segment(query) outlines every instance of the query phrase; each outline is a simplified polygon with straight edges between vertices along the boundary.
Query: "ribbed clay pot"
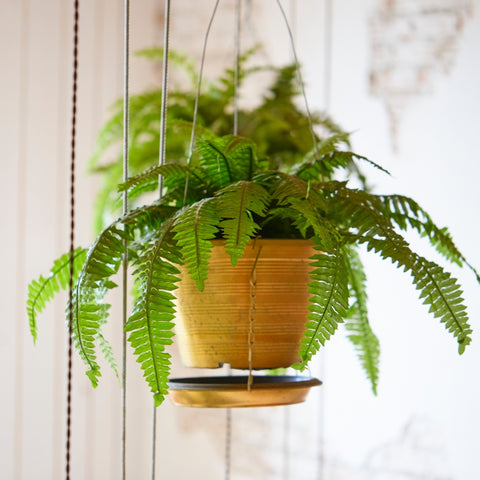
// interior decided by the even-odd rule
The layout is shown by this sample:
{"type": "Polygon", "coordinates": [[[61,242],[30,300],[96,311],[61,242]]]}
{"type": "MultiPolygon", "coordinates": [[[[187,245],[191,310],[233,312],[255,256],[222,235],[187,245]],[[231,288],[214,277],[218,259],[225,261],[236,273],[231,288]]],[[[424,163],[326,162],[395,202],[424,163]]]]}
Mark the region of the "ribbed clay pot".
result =
{"type": "Polygon", "coordinates": [[[249,368],[249,333],[251,326],[251,281],[253,267],[259,251],[255,269],[256,273],[253,332],[252,367],[257,369],[287,367],[299,360],[298,353],[300,342],[304,334],[308,303],[309,259],[315,252],[309,240],[272,239],[259,239],[248,244],[245,254],[233,268],[229,256],[225,251],[223,240],[215,240],[210,261],[210,268],[204,291],[200,292],[184,266],[177,294],[177,313],[176,332],[183,363],[189,367],[215,368],[223,364],[230,364],[232,368],[249,368]]]}

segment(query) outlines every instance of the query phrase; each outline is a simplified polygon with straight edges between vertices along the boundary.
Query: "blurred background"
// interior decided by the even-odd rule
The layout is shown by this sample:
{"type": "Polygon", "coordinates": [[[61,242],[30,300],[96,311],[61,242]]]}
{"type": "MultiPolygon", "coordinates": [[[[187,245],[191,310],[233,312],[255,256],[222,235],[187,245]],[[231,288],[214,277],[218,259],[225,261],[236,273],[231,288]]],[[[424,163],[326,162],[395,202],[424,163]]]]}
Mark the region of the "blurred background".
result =
{"type": "MultiPolygon", "coordinates": [[[[391,179],[376,171],[367,171],[377,193],[397,192],[415,197],[439,225],[448,225],[459,248],[474,266],[480,267],[479,236],[478,142],[480,127],[480,55],[480,0],[283,0],[283,5],[290,19],[312,109],[326,111],[346,130],[352,132],[353,149],[389,169],[391,179]]],[[[311,368],[325,382],[303,405],[233,411],[231,479],[352,480],[475,480],[480,478],[479,452],[480,405],[480,289],[471,272],[450,268],[462,283],[474,333],[472,346],[459,358],[455,342],[419,303],[408,276],[366,254],[371,325],[380,339],[382,350],[378,397],[373,395],[350,345],[340,331],[311,368]]],[[[50,269],[52,260],[68,249],[69,156],[72,59],[72,8],[65,0],[0,0],[1,101],[0,124],[2,179],[0,198],[3,211],[0,285],[2,312],[0,343],[0,478],[19,480],[63,479],[65,448],[66,332],[63,314],[65,297],[60,298],[41,315],[36,347],[29,336],[25,304],[27,282],[50,269]]],[[[76,242],[86,247],[93,239],[91,216],[99,179],[86,173],[88,160],[94,150],[96,135],[113,101],[121,96],[123,85],[123,2],[111,0],[81,0],[80,19],[76,242]]],[[[77,356],[74,365],[73,406],[72,479],[120,479],[121,457],[121,393],[116,376],[105,367],[98,389],[92,390],[77,356]]],[[[175,408],[167,400],[158,410],[157,477],[171,480],[224,478],[226,412],[175,408]]],[[[133,358],[128,359],[127,417],[127,478],[150,478],[152,401],[133,358]]],[[[245,0],[242,46],[262,44],[256,62],[283,65],[293,60],[287,32],[274,0],[245,0]]],[[[172,0],[172,48],[198,58],[214,1],[172,0]]],[[[212,31],[207,58],[207,75],[214,75],[234,63],[234,0],[222,0],[212,31]]],[[[131,51],[162,44],[164,6],[162,0],[131,1],[131,51]]],[[[131,91],[137,92],[160,84],[161,68],[143,58],[131,57],[131,91]]],[[[107,333],[120,360],[121,318],[117,301],[112,310],[107,333]]],[[[192,375],[174,359],[174,375],[192,375]]],[[[419,250],[435,259],[433,252],[418,244],[419,250]]],[[[241,101],[252,101],[246,88],[241,101]]]]}

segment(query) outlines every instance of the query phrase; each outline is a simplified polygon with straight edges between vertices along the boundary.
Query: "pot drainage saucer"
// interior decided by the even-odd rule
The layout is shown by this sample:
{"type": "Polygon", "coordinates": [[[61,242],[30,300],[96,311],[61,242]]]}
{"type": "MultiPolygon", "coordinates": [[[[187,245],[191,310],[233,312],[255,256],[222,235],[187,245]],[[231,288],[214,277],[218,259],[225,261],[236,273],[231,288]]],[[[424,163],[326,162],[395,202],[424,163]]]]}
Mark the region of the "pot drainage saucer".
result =
{"type": "Polygon", "coordinates": [[[217,376],[213,377],[194,377],[170,379],[169,384],[169,397],[174,405],[209,408],[226,408],[272,406],[287,405],[304,402],[311,387],[318,386],[322,383],[317,379],[312,377],[292,376],[253,376],[253,382],[250,392],[247,386],[249,376],[217,376]]]}

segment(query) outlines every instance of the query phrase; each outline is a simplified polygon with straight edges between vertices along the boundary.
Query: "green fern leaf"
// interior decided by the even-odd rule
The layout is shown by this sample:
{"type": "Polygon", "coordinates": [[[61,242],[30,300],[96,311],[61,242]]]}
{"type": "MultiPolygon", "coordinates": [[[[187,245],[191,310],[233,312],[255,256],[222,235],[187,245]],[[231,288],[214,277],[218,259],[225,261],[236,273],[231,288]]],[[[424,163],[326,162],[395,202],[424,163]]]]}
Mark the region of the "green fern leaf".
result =
{"type": "Polygon", "coordinates": [[[469,325],[465,306],[457,282],[439,266],[420,257],[412,251],[404,238],[396,232],[390,219],[382,213],[383,209],[382,199],[362,191],[351,190],[342,185],[337,183],[337,208],[340,204],[343,218],[348,219],[349,227],[355,229],[355,237],[360,244],[365,242],[368,250],[373,250],[385,259],[389,259],[400,268],[411,273],[416,288],[420,290],[420,298],[425,298],[424,303],[430,304],[430,311],[436,317],[440,317],[441,322],[445,323],[447,330],[453,334],[459,345],[459,352],[463,353],[465,346],[471,342],[470,335],[472,331],[469,325]]]}
{"type": "Polygon", "coordinates": [[[435,224],[428,213],[416,202],[411,198],[399,195],[391,195],[387,196],[381,196],[386,214],[392,219],[399,228],[406,230],[410,227],[416,231],[422,236],[427,237],[432,245],[441,254],[448,260],[461,266],[467,265],[475,275],[478,282],[480,283],[480,275],[476,270],[465,258],[457,248],[447,228],[446,227],[440,228],[435,224]]]}
{"type": "Polygon", "coordinates": [[[204,290],[204,282],[208,274],[208,260],[212,246],[211,239],[215,238],[220,221],[220,217],[218,213],[216,199],[207,198],[188,207],[179,212],[175,220],[174,231],[176,232],[175,239],[182,253],[184,262],[187,264],[191,276],[195,280],[200,291],[204,290]]]}
{"type": "Polygon", "coordinates": [[[360,258],[357,251],[352,248],[348,252],[348,260],[347,264],[349,273],[350,295],[353,300],[348,312],[345,325],[348,332],[348,337],[354,346],[361,364],[371,384],[373,392],[377,395],[377,388],[379,376],[379,365],[380,347],[378,339],[372,330],[368,321],[367,298],[365,283],[366,278],[360,258]]]}
{"type": "Polygon", "coordinates": [[[128,339],[141,366],[144,377],[151,389],[156,406],[160,405],[168,390],[167,382],[169,373],[170,356],[165,350],[165,346],[171,344],[173,322],[175,311],[172,291],[176,288],[175,284],[179,281],[179,270],[173,265],[182,263],[178,250],[172,245],[170,237],[171,221],[165,227],[157,241],[144,251],[135,261],[135,273],[137,286],[134,306],[125,328],[130,333],[128,339]]]}
{"type": "MultiPolygon", "coordinates": [[[[304,161],[298,164],[292,171],[296,176],[305,180],[320,181],[331,178],[337,169],[351,169],[355,164],[355,160],[360,160],[380,170],[390,176],[388,171],[368,158],[349,151],[342,151],[336,150],[336,136],[333,136],[331,145],[327,140],[325,145],[320,152],[321,156],[318,158],[307,157],[304,161]]],[[[363,176],[355,169],[359,177],[364,182],[363,176]]],[[[341,134],[339,137],[342,138],[341,134]]]]}
{"type": "Polygon", "coordinates": [[[313,269],[310,273],[311,282],[308,284],[310,296],[309,314],[304,337],[301,341],[299,354],[302,361],[292,366],[297,369],[304,369],[312,357],[330,338],[336,331],[339,323],[343,323],[348,307],[348,274],[345,257],[341,248],[331,249],[327,252],[325,248],[321,247],[321,243],[317,238],[315,249],[322,252],[314,255],[310,264],[313,269]]]}
{"type": "Polygon", "coordinates": [[[199,139],[197,142],[197,146],[200,156],[200,162],[205,171],[205,178],[208,178],[215,189],[220,189],[232,183],[233,179],[231,163],[226,151],[231,140],[230,137],[223,137],[212,140],[199,139]]]}
{"type": "Polygon", "coordinates": [[[98,332],[97,338],[99,346],[104,358],[108,364],[115,374],[118,380],[120,380],[118,371],[118,367],[111,345],[101,332],[98,332]]]}
{"type": "Polygon", "coordinates": [[[245,181],[241,181],[226,188],[219,192],[218,212],[223,219],[220,225],[223,230],[223,235],[226,239],[226,243],[225,247],[227,252],[231,257],[231,262],[234,267],[237,264],[239,259],[243,254],[247,244],[257,231],[259,227],[253,219],[252,214],[264,216],[269,200],[269,194],[261,185],[251,182],[245,181]]]}
{"type": "Polygon", "coordinates": [[[100,376],[100,368],[96,360],[95,345],[101,326],[105,323],[110,305],[101,302],[108,291],[117,285],[110,280],[111,276],[117,273],[123,258],[124,250],[124,240],[128,235],[127,231],[118,229],[115,222],[102,232],[88,251],[83,268],[77,280],[73,293],[72,303],[66,309],[72,308],[72,339],[75,347],[88,369],[86,373],[95,388],[98,383],[98,376],[100,376]]]}
{"type": "MultiPolygon", "coordinates": [[[[35,343],[37,337],[37,317],[44,309],[47,303],[53,299],[54,295],[62,289],[67,290],[69,286],[70,274],[70,253],[66,253],[55,261],[48,277],[40,276],[39,280],[34,280],[29,284],[27,300],[27,312],[29,320],[30,331],[35,343]]],[[[73,258],[74,262],[73,269],[73,284],[77,279],[86,256],[87,250],[79,247],[73,253],[73,258]]]]}
{"type": "Polygon", "coordinates": [[[190,169],[186,166],[172,163],[154,166],[139,174],[131,177],[125,182],[119,185],[118,191],[124,191],[136,186],[153,181],[158,185],[158,180],[160,175],[167,179],[175,178],[175,182],[184,185],[186,176],[190,169]]]}
{"type": "Polygon", "coordinates": [[[200,155],[200,162],[205,171],[202,176],[209,179],[214,189],[218,190],[238,181],[246,180],[250,180],[257,167],[257,161],[254,143],[250,140],[230,135],[211,139],[202,139],[196,142],[200,155]]]}
{"type": "Polygon", "coordinates": [[[292,175],[284,174],[280,174],[278,183],[273,187],[272,198],[278,201],[278,205],[289,207],[302,215],[307,224],[322,241],[324,245],[334,247],[340,239],[335,228],[331,224],[326,216],[326,211],[327,205],[323,196],[320,191],[312,187],[310,182],[298,178],[292,175]]]}
{"type": "Polygon", "coordinates": [[[471,344],[471,338],[472,330],[468,322],[468,318],[461,291],[456,279],[452,277],[449,273],[444,271],[440,266],[421,257],[417,257],[412,273],[415,286],[421,292],[419,297],[424,299],[423,303],[430,306],[429,311],[444,324],[446,329],[457,339],[459,353],[463,354],[467,345],[471,344]]]}

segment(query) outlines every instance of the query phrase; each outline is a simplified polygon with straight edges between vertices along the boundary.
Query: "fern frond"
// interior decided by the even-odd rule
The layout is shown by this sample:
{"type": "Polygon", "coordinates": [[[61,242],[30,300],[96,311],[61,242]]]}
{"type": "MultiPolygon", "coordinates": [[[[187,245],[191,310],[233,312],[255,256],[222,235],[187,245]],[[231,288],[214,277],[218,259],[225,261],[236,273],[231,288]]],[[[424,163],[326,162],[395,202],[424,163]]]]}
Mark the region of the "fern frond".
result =
{"type": "Polygon", "coordinates": [[[195,280],[200,291],[204,290],[204,282],[208,274],[208,260],[212,246],[211,240],[215,237],[220,221],[220,217],[217,208],[216,199],[208,198],[185,208],[176,217],[174,225],[175,239],[182,253],[184,262],[187,264],[191,276],[195,280]]]}
{"type": "Polygon", "coordinates": [[[231,163],[225,151],[231,140],[229,137],[223,137],[212,140],[199,139],[197,142],[197,146],[200,156],[200,162],[205,171],[205,177],[209,179],[215,189],[220,189],[232,183],[233,177],[231,163]]]}
{"type": "MultiPolygon", "coordinates": [[[[68,252],[55,261],[48,277],[40,276],[37,280],[33,280],[28,286],[27,307],[27,312],[29,320],[30,331],[34,342],[37,340],[37,317],[44,309],[47,303],[52,300],[55,294],[61,290],[67,290],[69,286],[70,274],[70,253],[68,252]]],[[[88,250],[79,247],[73,251],[73,283],[75,283],[85,259],[88,250]]]]}
{"type": "Polygon", "coordinates": [[[412,227],[420,236],[427,237],[432,245],[441,254],[448,260],[461,266],[467,265],[475,275],[478,282],[480,283],[480,275],[476,270],[466,259],[456,246],[449,231],[446,227],[440,228],[435,224],[428,213],[416,202],[412,199],[408,197],[400,195],[385,195],[381,196],[386,214],[391,218],[400,229],[405,230],[412,227]]]}
{"type": "Polygon", "coordinates": [[[350,226],[355,228],[358,235],[357,239],[359,244],[365,243],[368,250],[373,250],[385,259],[389,259],[395,264],[412,275],[414,284],[420,291],[420,298],[425,298],[424,303],[429,304],[431,313],[441,321],[457,340],[459,347],[459,352],[463,353],[465,346],[471,342],[470,334],[472,333],[465,310],[466,310],[457,282],[439,266],[419,256],[411,250],[405,239],[395,231],[391,222],[382,212],[382,206],[378,197],[361,191],[350,190],[344,187],[338,196],[343,204],[341,209],[350,226]]]}
{"type": "Polygon", "coordinates": [[[109,279],[118,271],[124,252],[124,241],[128,232],[116,228],[116,222],[102,232],[90,249],[87,254],[83,268],[76,283],[73,293],[72,303],[67,308],[72,308],[72,339],[75,347],[88,369],[86,373],[94,387],[98,384],[98,376],[100,376],[100,368],[96,360],[95,345],[101,326],[105,323],[110,305],[105,303],[101,303],[106,292],[117,285],[109,279]]]}
{"type": "Polygon", "coordinates": [[[136,296],[132,312],[127,322],[125,329],[129,334],[128,339],[140,364],[145,378],[152,392],[156,406],[160,405],[169,389],[167,383],[169,372],[170,356],[165,350],[165,346],[172,343],[173,331],[173,321],[175,312],[173,291],[179,279],[179,270],[174,266],[181,263],[180,255],[176,248],[171,242],[171,221],[165,227],[157,241],[142,251],[141,255],[135,260],[136,296]]]}
{"type": "Polygon", "coordinates": [[[187,166],[171,163],[154,166],[135,176],[130,177],[126,182],[122,183],[118,186],[118,191],[124,191],[145,183],[150,183],[152,180],[158,184],[159,175],[161,175],[165,178],[175,178],[175,183],[179,182],[179,179],[184,182],[186,175],[189,170],[187,166]]]}
{"type": "MultiPolygon", "coordinates": [[[[169,63],[187,74],[187,76],[191,83],[192,88],[197,84],[198,78],[198,74],[196,71],[195,61],[190,57],[177,51],[169,50],[168,55],[169,63]]],[[[154,60],[159,62],[163,60],[163,48],[159,47],[153,47],[140,50],[134,53],[137,56],[142,56],[148,59],[154,60]]]]}
{"type": "Polygon", "coordinates": [[[413,280],[416,287],[420,292],[420,299],[424,299],[423,303],[430,306],[429,312],[435,317],[445,324],[445,328],[457,339],[459,354],[463,354],[467,345],[471,344],[471,338],[472,330],[468,322],[468,317],[462,296],[462,292],[455,278],[436,264],[421,257],[417,257],[414,268],[412,272],[413,280]]]}
{"type": "Polygon", "coordinates": [[[228,146],[226,152],[229,158],[232,169],[233,181],[250,181],[254,172],[258,171],[258,162],[256,154],[256,146],[254,142],[247,138],[233,137],[232,141],[228,146]]]}
{"type": "Polygon", "coordinates": [[[348,307],[348,272],[345,258],[342,248],[339,246],[326,252],[317,238],[315,249],[324,252],[313,255],[311,265],[313,269],[310,273],[311,282],[308,284],[310,296],[309,314],[304,337],[301,341],[299,354],[302,361],[292,366],[298,369],[304,369],[312,357],[330,338],[336,331],[339,323],[343,323],[348,307]]]}
{"type": "Polygon", "coordinates": [[[200,156],[200,162],[205,171],[203,175],[208,178],[215,189],[220,189],[238,181],[247,180],[251,180],[253,174],[257,168],[257,160],[255,150],[255,144],[250,140],[230,135],[225,136],[212,139],[202,139],[197,141],[197,145],[200,156]]]}
{"type": "Polygon", "coordinates": [[[347,264],[349,274],[350,296],[353,300],[346,317],[345,326],[349,333],[348,337],[354,346],[361,364],[370,382],[373,391],[376,395],[379,376],[379,365],[380,347],[378,339],[372,330],[368,318],[366,286],[365,287],[366,277],[361,260],[356,250],[351,247],[348,251],[347,264]]]}
{"type": "Polygon", "coordinates": [[[322,156],[332,152],[335,152],[339,150],[340,145],[344,144],[349,141],[350,134],[345,132],[340,132],[330,136],[327,138],[322,140],[317,143],[317,149],[320,156],[322,156]]]}
{"type": "Polygon", "coordinates": [[[312,187],[311,182],[305,181],[295,176],[287,174],[280,174],[278,182],[274,187],[271,195],[273,199],[277,200],[279,205],[290,207],[302,215],[314,232],[322,241],[324,245],[333,246],[339,241],[339,236],[325,215],[327,205],[323,196],[320,191],[312,187]]]}
{"type": "Polygon", "coordinates": [[[118,372],[118,367],[113,351],[112,347],[108,340],[103,336],[102,332],[99,332],[97,336],[98,344],[105,360],[115,374],[118,380],[120,380],[118,372]]]}
{"type": "Polygon", "coordinates": [[[227,252],[231,257],[231,262],[234,267],[237,264],[239,259],[243,254],[247,244],[259,229],[253,218],[252,214],[264,216],[269,200],[269,194],[261,185],[251,182],[245,181],[241,181],[226,188],[219,192],[218,197],[218,212],[223,219],[219,225],[223,230],[223,236],[226,240],[225,248],[227,252]]]}
{"type": "Polygon", "coordinates": [[[326,178],[331,179],[336,169],[347,169],[354,165],[356,160],[360,160],[380,170],[390,176],[388,171],[368,158],[349,151],[343,151],[335,150],[336,142],[331,145],[327,143],[324,148],[324,153],[318,158],[312,159],[310,155],[302,162],[297,165],[292,171],[296,176],[305,180],[322,181],[326,178]],[[332,150],[326,151],[328,146],[332,150]]]}

